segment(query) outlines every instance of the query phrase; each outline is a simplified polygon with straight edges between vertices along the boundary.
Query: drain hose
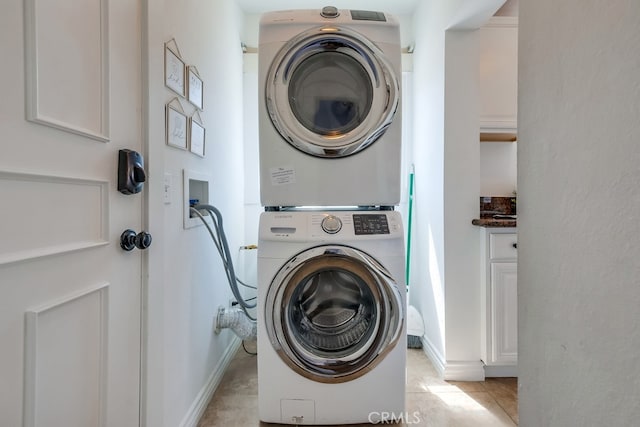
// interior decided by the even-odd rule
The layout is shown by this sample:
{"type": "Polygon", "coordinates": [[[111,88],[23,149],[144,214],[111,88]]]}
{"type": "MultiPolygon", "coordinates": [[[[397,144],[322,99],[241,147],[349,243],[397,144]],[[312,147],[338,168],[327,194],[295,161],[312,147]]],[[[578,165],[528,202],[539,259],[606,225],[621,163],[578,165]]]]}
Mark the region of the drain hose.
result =
{"type": "Polygon", "coordinates": [[[211,205],[203,204],[191,208],[190,211],[200,218],[207,229],[220,254],[228,281],[229,285],[234,297],[244,312],[251,320],[255,320],[247,310],[257,307],[255,303],[250,303],[245,300],[240,293],[238,286],[239,281],[235,274],[235,271],[233,266],[232,257],[224,231],[222,215],[218,209],[211,205]],[[199,210],[204,210],[208,212],[213,220],[214,229],[211,228],[199,210]]]}
{"type": "Polygon", "coordinates": [[[235,308],[227,309],[220,307],[216,319],[216,333],[219,333],[223,329],[228,328],[232,330],[237,336],[243,340],[255,340],[257,335],[257,323],[249,318],[242,309],[235,308]]]}

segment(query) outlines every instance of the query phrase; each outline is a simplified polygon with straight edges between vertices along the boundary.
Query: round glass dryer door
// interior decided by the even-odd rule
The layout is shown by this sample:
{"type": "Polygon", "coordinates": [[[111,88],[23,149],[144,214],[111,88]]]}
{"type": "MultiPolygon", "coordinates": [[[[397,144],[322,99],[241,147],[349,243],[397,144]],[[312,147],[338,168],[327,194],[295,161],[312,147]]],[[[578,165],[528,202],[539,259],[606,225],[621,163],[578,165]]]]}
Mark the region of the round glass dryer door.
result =
{"type": "Polygon", "coordinates": [[[343,157],[356,153],[372,144],[381,136],[392,122],[399,103],[399,84],[391,66],[380,49],[356,32],[344,28],[325,27],[306,31],[286,44],[275,57],[268,74],[265,95],[267,108],[272,123],[284,139],[295,148],[313,156],[331,158],[343,157]]]}
{"type": "Polygon", "coordinates": [[[375,367],[396,344],[404,326],[403,300],[397,286],[385,268],[364,252],[342,245],[327,245],[306,250],[294,257],[278,271],[268,291],[265,303],[265,324],[271,343],[281,359],[297,372],[305,377],[318,382],[335,383],[350,381],[363,375],[375,367]]]}

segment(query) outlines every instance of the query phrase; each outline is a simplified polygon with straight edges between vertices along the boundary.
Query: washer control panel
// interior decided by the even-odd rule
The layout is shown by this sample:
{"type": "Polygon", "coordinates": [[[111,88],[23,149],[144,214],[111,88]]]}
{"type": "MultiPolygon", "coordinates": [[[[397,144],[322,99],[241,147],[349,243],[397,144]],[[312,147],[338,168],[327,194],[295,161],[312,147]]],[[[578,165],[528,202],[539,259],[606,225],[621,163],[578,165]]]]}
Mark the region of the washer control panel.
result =
{"type": "Polygon", "coordinates": [[[353,220],[355,236],[356,235],[390,234],[387,216],[386,214],[353,214],[353,220]]]}
{"type": "MultiPolygon", "coordinates": [[[[391,211],[345,211],[336,210],[320,212],[294,212],[287,214],[292,217],[278,225],[277,230],[295,239],[315,239],[326,241],[375,240],[395,238],[403,238],[402,220],[399,212],[391,211]],[[296,233],[287,232],[291,227],[296,233]]],[[[272,232],[277,229],[273,227],[274,223],[271,228],[272,232]]]]}

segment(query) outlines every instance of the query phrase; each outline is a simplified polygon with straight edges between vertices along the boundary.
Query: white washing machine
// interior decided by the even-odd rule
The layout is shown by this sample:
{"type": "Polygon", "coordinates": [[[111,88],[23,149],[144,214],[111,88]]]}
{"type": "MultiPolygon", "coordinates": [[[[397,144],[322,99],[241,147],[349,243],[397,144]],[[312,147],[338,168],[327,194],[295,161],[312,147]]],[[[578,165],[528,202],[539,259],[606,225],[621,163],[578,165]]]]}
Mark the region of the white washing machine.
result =
{"type": "Polygon", "coordinates": [[[321,10],[296,10],[267,13],[261,17],[259,33],[259,131],[261,202],[263,206],[396,206],[400,200],[401,141],[400,104],[401,55],[399,24],[393,16],[379,12],[343,10],[328,7],[321,10]]]}
{"type": "Polygon", "coordinates": [[[259,419],[264,422],[304,425],[322,424],[326,425],[379,422],[384,413],[401,417],[405,410],[406,328],[406,294],[404,280],[404,242],[401,215],[394,211],[280,211],[262,213],[260,220],[258,251],[258,381],[259,419]]]}

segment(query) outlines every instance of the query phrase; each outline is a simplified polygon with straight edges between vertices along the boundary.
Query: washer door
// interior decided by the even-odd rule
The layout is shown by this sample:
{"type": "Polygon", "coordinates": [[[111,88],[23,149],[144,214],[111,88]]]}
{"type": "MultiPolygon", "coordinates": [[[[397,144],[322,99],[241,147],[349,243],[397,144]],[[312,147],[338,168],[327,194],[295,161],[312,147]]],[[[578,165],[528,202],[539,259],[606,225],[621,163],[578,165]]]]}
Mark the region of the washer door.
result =
{"type": "Polygon", "coordinates": [[[319,157],[336,158],[354,154],[367,147],[378,139],[392,122],[399,103],[399,84],[391,66],[377,47],[363,36],[346,28],[324,27],[309,30],[288,42],[275,57],[268,74],[266,85],[266,105],[272,123],[284,139],[294,147],[308,154],[319,157]]]}
{"type": "Polygon", "coordinates": [[[335,383],[350,381],[363,375],[373,369],[396,344],[402,332],[404,320],[404,301],[397,286],[385,268],[364,252],[350,247],[338,245],[326,245],[309,249],[295,256],[278,271],[269,288],[265,303],[265,324],[272,345],[282,360],[302,376],[318,382],[335,383]]]}

